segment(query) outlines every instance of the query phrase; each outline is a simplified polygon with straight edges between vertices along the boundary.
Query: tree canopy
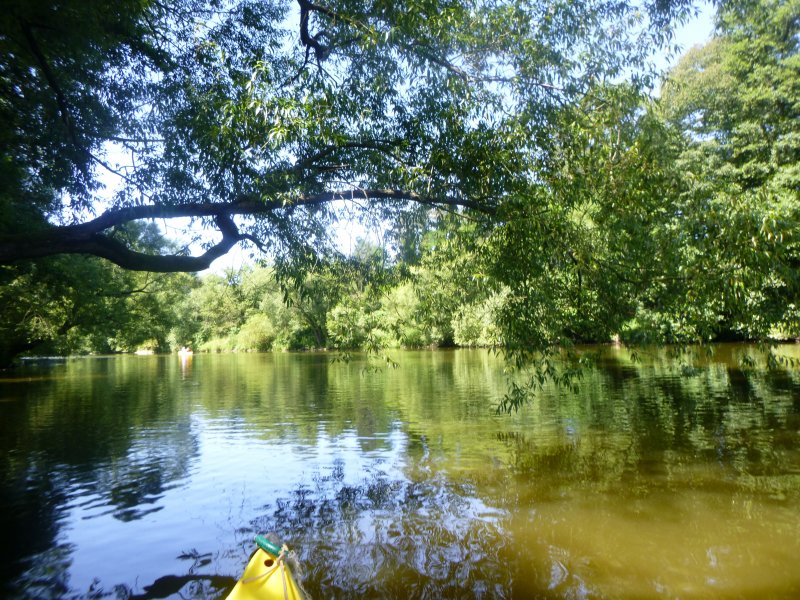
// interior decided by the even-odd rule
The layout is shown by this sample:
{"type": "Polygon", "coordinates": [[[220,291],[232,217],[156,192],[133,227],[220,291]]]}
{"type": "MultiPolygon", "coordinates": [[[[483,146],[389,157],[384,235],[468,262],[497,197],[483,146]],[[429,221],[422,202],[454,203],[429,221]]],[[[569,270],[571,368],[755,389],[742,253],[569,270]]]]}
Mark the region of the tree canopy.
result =
{"type": "MultiPolygon", "coordinates": [[[[240,242],[266,252],[279,283],[264,280],[262,301],[243,301],[228,316],[232,330],[248,332],[255,347],[272,344],[280,331],[287,346],[364,345],[385,334],[393,339],[498,344],[521,356],[578,341],[704,341],[723,337],[750,338],[798,334],[798,232],[799,157],[798,0],[731,0],[718,3],[716,35],[706,46],[691,51],[671,73],[657,99],[649,94],[658,81],[651,54],[671,51],[672,29],[695,10],[689,1],[479,2],[470,0],[368,1],[138,0],[96,3],[11,1],[0,18],[0,114],[8,126],[0,134],[0,261],[6,281],[16,282],[48,256],[83,255],[105,259],[126,270],[156,272],[198,271],[240,242]],[[350,264],[332,245],[336,221],[354,217],[381,223],[392,234],[393,251],[377,261],[369,252],[350,264]],[[205,251],[199,257],[168,243],[142,244],[140,222],[189,218],[205,251]],[[294,307],[266,322],[259,315],[277,285],[294,307]],[[404,324],[381,313],[384,305],[412,317],[404,324]],[[344,284],[341,273],[368,273],[344,284]]],[[[184,335],[219,339],[223,330],[187,320],[184,335]]]]}
{"type": "Polygon", "coordinates": [[[676,165],[684,187],[679,205],[681,218],[675,229],[682,233],[676,259],[683,275],[683,286],[672,294],[676,301],[665,305],[668,310],[686,312],[694,334],[706,337],[721,333],[737,338],[764,339],[775,326],[796,337],[798,333],[798,285],[800,214],[800,10],[800,3],[768,0],[725,3],[718,10],[717,33],[709,43],[688,53],[674,70],[664,88],[662,108],[665,119],[682,134],[684,143],[676,165]]]}
{"type": "Polygon", "coordinates": [[[0,23],[3,134],[3,176],[0,262],[72,252],[100,256],[126,268],[150,271],[197,271],[245,239],[280,256],[296,256],[325,247],[325,230],[337,214],[330,202],[340,199],[357,208],[368,206],[380,218],[392,218],[410,202],[492,214],[537,182],[544,144],[562,107],[584,99],[594,86],[644,64],[643,49],[667,40],[670,18],[686,14],[685,3],[605,1],[552,3],[445,1],[417,2],[350,2],[185,0],[96,2],[8,2],[0,23]],[[203,257],[141,255],[115,236],[114,228],[133,220],[188,217],[218,231],[222,241],[208,242],[203,257]],[[114,173],[120,184],[110,201],[100,197],[106,172],[114,173]]]}

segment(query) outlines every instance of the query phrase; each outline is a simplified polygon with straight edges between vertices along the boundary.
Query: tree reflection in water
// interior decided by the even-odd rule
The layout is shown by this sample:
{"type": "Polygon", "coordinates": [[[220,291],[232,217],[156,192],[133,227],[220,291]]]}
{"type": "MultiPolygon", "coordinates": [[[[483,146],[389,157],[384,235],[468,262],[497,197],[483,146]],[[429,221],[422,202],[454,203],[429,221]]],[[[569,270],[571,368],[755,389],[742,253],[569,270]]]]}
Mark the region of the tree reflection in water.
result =
{"type": "Polygon", "coordinates": [[[362,485],[349,485],[343,481],[342,471],[334,468],[330,475],[314,477],[314,486],[297,488],[290,497],[281,498],[266,507],[268,513],[252,522],[253,531],[275,531],[292,542],[297,549],[306,588],[315,591],[317,597],[383,597],[450,598],[467,594],[471,597],[509,597],[513,581],[503,581],[499,574],[508,570],[504,560],[506,540],[502,524],[504,512],[484,504],[475,494],[475,489],[467,483],[455,483],[440,474],[419,481],[391,479],[379,469],[366,473],[362,485]]]}
{"type": "Polygon", "coordinates": [[[492,409],[506,384],[501,362],[482,352],[404,352],[400,369],[365,374],[361,364],[332,364],[326,355],[194,356],[192,370],[183,372],[173,356],[75,360],[28,378],[0,378],[0,510],[3,593],[15,598],[126,597],[217,597],[233,584],[252,549],[252,534],[273,531],[296,550],[312,597],[629,597],[721,595],[791,597],[800,591],[795,557],[800,553],[800,443],[800,379],[796,372],[744,369],[734,355],[752,348],[724,347],[714,356],[697,355],[690,366],[659,350],[634,361],[624,349],[604,348],[595,368],[586,372],[577,395],[549,387],[517,415],[495,415],[492,409]]]}

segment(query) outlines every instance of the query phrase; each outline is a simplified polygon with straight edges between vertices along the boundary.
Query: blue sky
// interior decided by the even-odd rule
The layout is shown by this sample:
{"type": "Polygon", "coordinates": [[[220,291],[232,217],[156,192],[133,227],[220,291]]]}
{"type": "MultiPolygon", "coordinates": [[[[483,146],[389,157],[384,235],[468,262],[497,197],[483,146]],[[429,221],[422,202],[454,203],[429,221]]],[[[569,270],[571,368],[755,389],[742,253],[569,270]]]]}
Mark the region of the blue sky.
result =
{"type": "MultiPolygon", "coordinates": [[[[695,45],[702,44],[709,40],[713,31],[714,9],[710,2],[703,2],[700,7],[700,12],[697,17],[692,20],[681,27],[676,31],[676,42],[681,45],[684,53],[695,45]]],[[[677,61],[679,57],[676,57],[668,66],[673,66],[677,61]]]]}

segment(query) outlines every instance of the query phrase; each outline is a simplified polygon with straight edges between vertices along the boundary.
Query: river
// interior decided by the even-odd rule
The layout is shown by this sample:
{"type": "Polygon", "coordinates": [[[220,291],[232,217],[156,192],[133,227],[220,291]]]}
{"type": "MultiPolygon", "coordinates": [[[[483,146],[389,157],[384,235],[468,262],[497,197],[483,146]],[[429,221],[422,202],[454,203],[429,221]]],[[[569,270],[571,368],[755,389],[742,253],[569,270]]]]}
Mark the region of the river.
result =
{"type": "MultiPolygon", "coordinates": [[[[632,355],[625,349],[603,347],[575,393],[548,387],[516,414],[496,414],[494,409],[508,387],[501,358],[480,350],[396,352],[397,369],[358,357],[339,363],[326,354],[277,354],[89,357],[44,364],[31,363],[0,378],[0,595],[16,598],[223,598],[245,566],[255,533],[274,532],[294,550],[304,588],[314,598],[787,598],[800,596],[800,371],[745,366],[755,347],[731,345],[678,360],[663,349],[632,355]]],[[[799,358],[798,346],[785,346],[778,351],[799,358]]]]}

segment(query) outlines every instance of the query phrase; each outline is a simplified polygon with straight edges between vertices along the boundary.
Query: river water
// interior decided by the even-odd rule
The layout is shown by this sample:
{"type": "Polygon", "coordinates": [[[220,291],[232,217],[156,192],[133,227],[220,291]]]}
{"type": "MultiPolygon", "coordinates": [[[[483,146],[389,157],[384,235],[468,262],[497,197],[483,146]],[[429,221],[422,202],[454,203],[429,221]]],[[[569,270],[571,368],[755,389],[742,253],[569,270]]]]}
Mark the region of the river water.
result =
{"type": "MultiPolygon", "coordinates": [[[[663,350],[641,353],[637,361],[624,349],[604,348],[575,393],[547,388],[517,414],[494,414],[507,387],[502,360],[484,351],[397,352],[395,369],[357,357],[344,364],[324,354],[280,354],[92,357],[28,366],[0,378],[0,595],[16,598],[219,598],[231,588],[253,549],[253,534],[274,532],[295,551],[304,587],[313,598],[787,598],[800,596],[800,371],[742,366],[757,350],[747,346],[720,346],[712,356],[676,359],[663,350]]],[[[797,346],[778,350],[798,358],[797,346]]]]}

